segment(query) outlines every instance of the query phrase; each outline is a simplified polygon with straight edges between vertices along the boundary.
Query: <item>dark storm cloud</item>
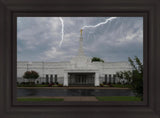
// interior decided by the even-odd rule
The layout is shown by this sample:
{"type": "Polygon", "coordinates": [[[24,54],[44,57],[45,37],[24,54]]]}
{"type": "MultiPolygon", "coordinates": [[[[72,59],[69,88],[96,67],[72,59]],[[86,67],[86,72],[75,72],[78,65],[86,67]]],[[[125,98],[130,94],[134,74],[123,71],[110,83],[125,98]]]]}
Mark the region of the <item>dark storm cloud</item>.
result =
{"type": "MultiPolygon", "coordinates": [[[[78,48],[79,43],[80,29],[85,25],[95,25],[101,22],[103,22],[109,17],[63,17],[64,23],[64,40],[60,48],[59,44],[61,40],[61,23],[58,17],[19,17],[17,23],[18,21],[17,34],[17,44],[18,60],[25,61],[69,61],[73,56],[77,55],[78,48]]],[[[128,57],[132,57],[137,56],[143,59],[143,17],[116,17],[118,18],[96,28],[88,28],[84,29],[83,34],[84,42],[83,40],[85,54],[90,57],[96,56],[102,58],[106,61],[127,61],[128,57]]]]}

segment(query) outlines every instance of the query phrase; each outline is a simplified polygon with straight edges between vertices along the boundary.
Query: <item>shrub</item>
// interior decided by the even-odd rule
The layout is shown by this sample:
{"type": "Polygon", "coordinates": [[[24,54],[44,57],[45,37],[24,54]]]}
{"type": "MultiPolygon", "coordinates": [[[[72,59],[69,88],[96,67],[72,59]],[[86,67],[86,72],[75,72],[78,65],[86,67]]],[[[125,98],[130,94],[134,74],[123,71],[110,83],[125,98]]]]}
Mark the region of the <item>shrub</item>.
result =
{"type": "Polygon", "coordinates": [[[34,86],[39,87],[48,87],[48,85],[43,84],[45,85],[38,84],[34,86]]]}
{"type": "Polygon", "coordinates": [[[58,84],[59,87],[63,87],[63,84],[58,84]]]}
{"type": "Polygon", "coordinates": [[[103,87],[105,85],[101,83],[100,86],[103,87]]]}
{"type": "Polygon", "coordinates": [[[52,87],[56,87],[59,86],[55,84],[53,85],[52,86],[52,87]]]}
{"type": "Polygon", "coordinates": [[[22,85],[23,85],[26,83],[24,82],[19,83],[22,85]]]}
{"type": "Polygon", "coordinates": [[[54,86],[54,83],[51,83],[47,86],[52,87],[53,84],[54,86]]]}
{"type": "Polygon", "coordinates": [[[106,84],[110,87],[113,87],[111,83],[106,84]]]}
{"type": "Polygon", "coordinates": [[[32,85],[36,84],[34,83],[36,82],[26,82],[27,85],[31,84],[32,85]]]}
{"type": "Polygon", "coordinates": [[[48,85],[49,85],[49,82],[44,83],[48,85]]]}
{"type": "Polygon", "coordinates": [[[103,84],[107,84],[107,82],[103,82],[103,84]]]}
{"type": "Polygon", "coordinates": [[[42,82],[42,86],[43,85],[46,83],[42,82]]]}
{"type": "Polygon", "coordinates": [[[104,87],[108,87],[108,85],[104,85],[104,87]]]}
{"type": "Polygon", "coordinates": [[[116,84],[121,84],[121,82],[119,82],[116,84]]]}
{"type": "Polygon", "coordinates": [[[60,83],[56,82],[54,83],[57,85],[60,83]]]}

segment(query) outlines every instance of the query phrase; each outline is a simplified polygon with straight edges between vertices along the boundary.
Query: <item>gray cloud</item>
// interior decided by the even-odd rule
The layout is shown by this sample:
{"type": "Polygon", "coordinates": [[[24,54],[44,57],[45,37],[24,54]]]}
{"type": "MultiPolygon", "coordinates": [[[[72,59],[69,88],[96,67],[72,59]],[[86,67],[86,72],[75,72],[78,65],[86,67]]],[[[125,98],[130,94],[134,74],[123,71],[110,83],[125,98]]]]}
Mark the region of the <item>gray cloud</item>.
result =
{"type": "MultiPolygon", "coordinates": [[[[64,40],[61,47],[58,46],[61,40],[61,23],[58,17],[19,17],[17,20],[18,25],[17,28],[17,54],[18,60],[23,61],[69,61],[72,57],[77,55],[78,49],[80,33],[80,29],[85,25],[95,25],[100,22],[104,22],[108,17],[63,17],[64,23],[64,40]]],[[[96,56],[102,58],[106,61],[127,61],[128,57],[132,57],[137,56],[142,59],[143,59],[143,17],[118,17],[118,18],[106,24],[100,26],[96,28],[90,28],[84,29],[83,34],[84,42],[84,50],[86,55],[90,57],[96,56]]]]}

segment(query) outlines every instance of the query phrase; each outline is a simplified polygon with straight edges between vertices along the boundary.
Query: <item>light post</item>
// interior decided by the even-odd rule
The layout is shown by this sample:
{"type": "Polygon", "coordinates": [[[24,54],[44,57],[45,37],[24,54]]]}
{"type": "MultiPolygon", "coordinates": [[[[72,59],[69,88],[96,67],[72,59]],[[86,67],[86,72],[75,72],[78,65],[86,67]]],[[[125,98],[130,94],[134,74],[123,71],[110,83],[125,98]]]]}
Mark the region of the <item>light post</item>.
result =
{"type": "Polygon", "coordinates": [[[32,62],[31,61],[27,63],[27,71],[29,71],[29,65],[32,65],[32,62]]]}

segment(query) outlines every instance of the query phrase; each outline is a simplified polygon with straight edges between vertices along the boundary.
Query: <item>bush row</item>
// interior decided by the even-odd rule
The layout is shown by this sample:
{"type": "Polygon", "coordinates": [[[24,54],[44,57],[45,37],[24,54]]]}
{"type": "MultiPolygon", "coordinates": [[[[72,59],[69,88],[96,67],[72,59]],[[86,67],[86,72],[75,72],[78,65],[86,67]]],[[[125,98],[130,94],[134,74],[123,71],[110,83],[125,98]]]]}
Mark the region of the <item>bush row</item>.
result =
{"type": "Polygon", "coordinates": [[[59,82],[54,83],[42,82],[42,84],[35,84],[35,82],[24,82],[18,83],[17,81],[17,86],[20,87],[56,87],[56,86],[61,87],[64,85],[62,84],[57,83],[59,82]]]}
{"type": "Polygon", "coordinates": [[[102,83],[101,82],[100,87],[115,87],[126,88],[130,88],[131,85],[129,84],[105,84],[102,83]]]}

